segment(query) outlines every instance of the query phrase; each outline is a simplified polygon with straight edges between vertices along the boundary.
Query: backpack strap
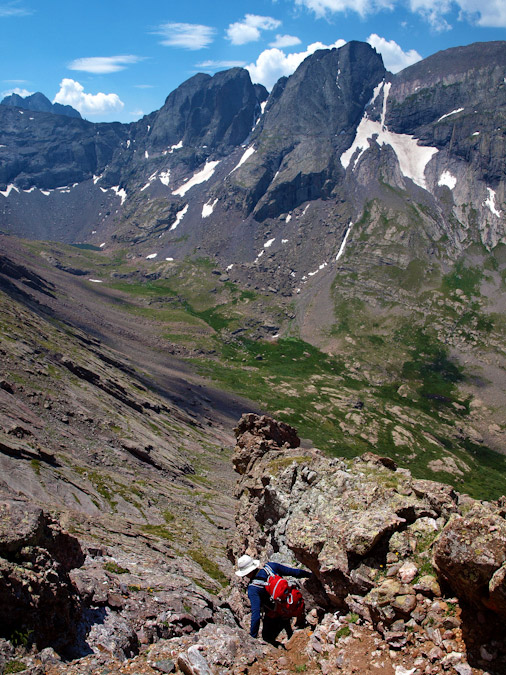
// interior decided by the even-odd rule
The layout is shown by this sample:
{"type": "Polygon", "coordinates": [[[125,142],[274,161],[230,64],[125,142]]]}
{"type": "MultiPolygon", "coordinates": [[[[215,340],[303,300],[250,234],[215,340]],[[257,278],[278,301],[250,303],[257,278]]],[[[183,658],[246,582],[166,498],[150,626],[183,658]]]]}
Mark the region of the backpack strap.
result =
{"type": "Polygon", "coordinates": [[[271,567],[268,564],[264,566],[263,570],[267,573],[267,577],[275,576],[275,574],[271,567]]]}
{"type": "Polygon", "coordinates": [[[255,579],[251,582],[251,585],[254,585],[263,588],[267,585],[268,581],[271,576],[274,576],[274,573],[272,569],[269,565],[265,565],[262,569],[266,572],[267,576],[267,580],[255,579]]]}

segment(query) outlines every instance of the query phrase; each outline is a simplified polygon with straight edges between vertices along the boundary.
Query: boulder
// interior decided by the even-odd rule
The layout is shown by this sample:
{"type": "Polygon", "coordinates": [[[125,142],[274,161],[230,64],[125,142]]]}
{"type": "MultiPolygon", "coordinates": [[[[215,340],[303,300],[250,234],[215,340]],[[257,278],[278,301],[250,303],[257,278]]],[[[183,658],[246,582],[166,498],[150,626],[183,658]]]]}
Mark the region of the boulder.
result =
{"type": "Polygon", "coordinates": [[[74,641],[81,610],[81,601],[69,577],[69,570],[85,561],[84,556],[76,538],[63,531],[59,524],[37,507],[25,501],[3,498],[0,503],[0,633],[10,635],[16,630],[40,648],[51,646],[60,650],[74,641]]]}
{"type": "Polygon", "coordinates": [[[454,516],[447,524],[435,544],[434,551],[434,561],[442,577],[457,595],[478,608],[485,606],[506,618],[506,584],[504,567],[506,562],[506,520],[490,505],[477,503],[465,516],[454,516]]]}
{"type": "Polygon", "coordinates": [[[138,638],[132,625],[125,618],[107,608],[105,608],[102,622],[94,622],[86,638],[86,642],[93,651],[98,654],[106,652],[112,656],[120,660],[124,660],[135,655],[138,651],[138,638]]]}

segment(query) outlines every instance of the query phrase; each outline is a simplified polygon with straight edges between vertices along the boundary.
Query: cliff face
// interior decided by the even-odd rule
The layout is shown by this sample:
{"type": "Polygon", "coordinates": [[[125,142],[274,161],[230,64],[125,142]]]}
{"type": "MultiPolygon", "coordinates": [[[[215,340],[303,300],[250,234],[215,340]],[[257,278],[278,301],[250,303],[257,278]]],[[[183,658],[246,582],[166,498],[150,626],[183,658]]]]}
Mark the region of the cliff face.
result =
{"type": "Polygon", "coordinates": [[[483,655],[494,652],[498,664],[505,664],[504,642],[494,644],[505,616],[506,525],[504,500],[494,503],[481,503],[454,491],[451,487],[430,481],[414,480],[408,470],[398,469],[392,460],[369,453],[352,461],[325,458],[316,449],[302,449],[293,429],[270,418],[244,415],[236,428],[237,444],[233,461],[240,476],[237,493],[239,504],[236,518],[237,532],[229,554],[234,559],[245,552],[264,561],[273,559],[307,566],[315,575],[305,586],[309,606],[323,608],[328,612],[353,612],[375,628],[393,649],[416,650],[426,655],[436,646],[445,664],[450,653],[455,664],[468,661],[476,666],[486,666],[483,655]],[[481,635],[484,626],[475,620],[478,612],[489,634],[481,635]]]}

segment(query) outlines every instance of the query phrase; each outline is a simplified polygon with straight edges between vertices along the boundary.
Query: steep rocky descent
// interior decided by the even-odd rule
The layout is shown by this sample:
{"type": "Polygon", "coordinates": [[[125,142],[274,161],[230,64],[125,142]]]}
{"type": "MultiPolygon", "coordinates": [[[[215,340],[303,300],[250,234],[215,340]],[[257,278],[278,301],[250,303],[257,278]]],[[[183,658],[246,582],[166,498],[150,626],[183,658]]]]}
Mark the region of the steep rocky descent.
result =
{"type": "MultiPolygon", "coordinates": [[[[264,561],[274,559],[303,564],[314,572],[314,579],[306,584],[309,605],[356,613],[367,624],[372,624],[394,650],[409,650],[427,657],[436,646],[443,668],[468,661],[477,667],[491,668],[489,654],[496,660],[490,672],[501,673],[506,663],[506,652],[501,627],[505,614],[506,524],[504,502],[479,503],[443,484],[413,479],[407,470],[398,468],[392,460],[369,453],[350,462],[323,457],[317,450],[300,448],[294,430],[269,418],[249,414],[242,417],[236,429],[237,444],[233,462],[240,476],[237,493],[239,504],[236,519],[237,532],[230,549],[231,560],[245,552],[264,561]]],[[[239,589],[231,593],[239,612],[243,601],[239,589]]],[[[442,672],[435,664],[430,673],[442,672]]]]}
{"type": "MultiPolygon", "coordinates": [[[[72,590],[52,574],[57,568],[49,554],[34,551],[32,547],[50,548],[29,536],[1,562],[7,576],[25,588],[25,576],[16,577],[16,565],[34,571],[34,592],[41,600],[31,596],[19,608],[14,601],[10,616],[16,616],[16,625],[4,631],[7,638],[17,629],[20,643],[34,638],[22,618],[33,605],[48,613],[48,630],[59,621],[50,617],[52,605],[62,603],[62,617],[69,616],[68,592],[76,596],[74,639],[65,647],[51,634],[37,642],[74,655],[103,652],[122,659],[161,638],[189,634],[206,625],[217,612],[216,596],[226,582],[225,533],[232,527],[232,472],[225,449],[232,440],[228,429],[244,404],[207,387],[176,359],[169,342],[160,339],[150,322],[136,316],[133,346],[131,314],[125,319],[96,302],[99,294],[94,285],[56,267],[31,251],[24,255],[4,239],[0,264],[0,467],[4,497],[21,505],[16,511],[17,516],[44,511],[59,514],[62,524],[78,538],[87,560],[71,572],[72,590]]],[[[12,593],[6,600],[5,609],[11,605],[12,593]]]]}
{"type": "MultiPolygon", "coordinates": [[[[234,464],[239,474],[237,532],[230,551],[233,558],[246,549],[259,557],[304,562],[315,574],[305,586],[310,630],[297,631],[284,650],[277,650],[249,637],[248,632],[236,624],[239,616],[247,628],[248,616],[243,590],[234,584],[220,601],[159,566],[160,561],[131,559],[130,546],[116,547],[114,558],[99,547],[87,547],[85,563],[79,546],[51,521],[50,534],[40,538],[49,519],[24,502],[25,521],[8,498],[3,504],[11,518],[0,534],[1,563],[16,555],[17,575],[28,574],[57,584],[50,572],[55,564],[42,555],[41,546],[51,552],[54,533],[61,539],[57,559],[66,569],[80,565],[69,573],[79,595],[79,609],[69,620],[78,621],[77,658],[66,664],[52,648],[31,654],[0,639],[0,663],[39,668],[47,675],[114,672],[133,673],[181,672],[187,675],[266,674],[356,672],[389,675],[457,673],[461,675],[500,675],[504,670],[503,600],[506,529],[504,503],[490,504],[476,502],[438,483],[413,480],[408,472],[397,468],[392,461],[370,453],[353,462],[325,459],[317,450],[302,448],[294,429],[271,418],[249,414],[239,420],[234,464]],[[485,517],[487,527],[480,530],[479,552],[470,537],[485,517]],[[38,551],[38,568],[22,562],[29,551],[38,551]]],[[[43,593],[37,609],[47,612],[50,626],[54,607],[43,593]]],[[[9,597],[9,607],[18,608],[20,599],[9,597]]]]}
{"type": "Polygon", "coordinates": [[[28,96],[23,97],[15,93],[5,97],[0,103],[0,105],[5,105],[32,111],[42,112],[46,112],[68,116],[68,117],[81,118],[80,113],[71,106],[58,103],[53,103],[44,95],[40,91],[28,96]]]}

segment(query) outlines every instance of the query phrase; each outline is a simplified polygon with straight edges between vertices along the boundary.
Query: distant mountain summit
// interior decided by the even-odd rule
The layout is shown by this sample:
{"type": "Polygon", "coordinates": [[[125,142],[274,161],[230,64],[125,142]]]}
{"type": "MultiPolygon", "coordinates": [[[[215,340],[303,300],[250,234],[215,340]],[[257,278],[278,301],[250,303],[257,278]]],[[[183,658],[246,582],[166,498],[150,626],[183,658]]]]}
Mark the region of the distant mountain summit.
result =
{"type": "Polygon", "coordinates": [[[52,103],[42,92],[37,92],[29,96],[23,97],[18,94],[14,93],[4,98],[0,104],[38,112],[47,112],[81,119],[80,113],[71,106],[57,103],[52,103]]]}
{"type": "Polygon", "coordinates": [[[339,49],[315,51],[288,78],[281,78],[270,93],[252,82],[248,71],[237,67],[211,75],[197,73],[171,93],[161,108],[130,124],[91,122],[62,115],[23,115],[13,105],[48,111],[68,108],[51,104],[42,94],[8,97],[0,108],[0,230],[34,238],[132,245],[150,252],[155,244],[158,256],[177,259],[198,252],[218,259],[225,269],[234,264],[234,274],[266,276],[269,288],[297,295],[310,276],[341,260],[345,250],[348,265],[360,250],[353,273],[368,272],[371,265],[405,268],[415,261],[429,269],[437,256],[453,264],[473,242],[488,251],[505,242],[506,186],[504,121],[506,114],[506,42],[477,43],[440,52],[394,75],[386,70],[380,54],[366,43],[351,41],[339,49]]]}

